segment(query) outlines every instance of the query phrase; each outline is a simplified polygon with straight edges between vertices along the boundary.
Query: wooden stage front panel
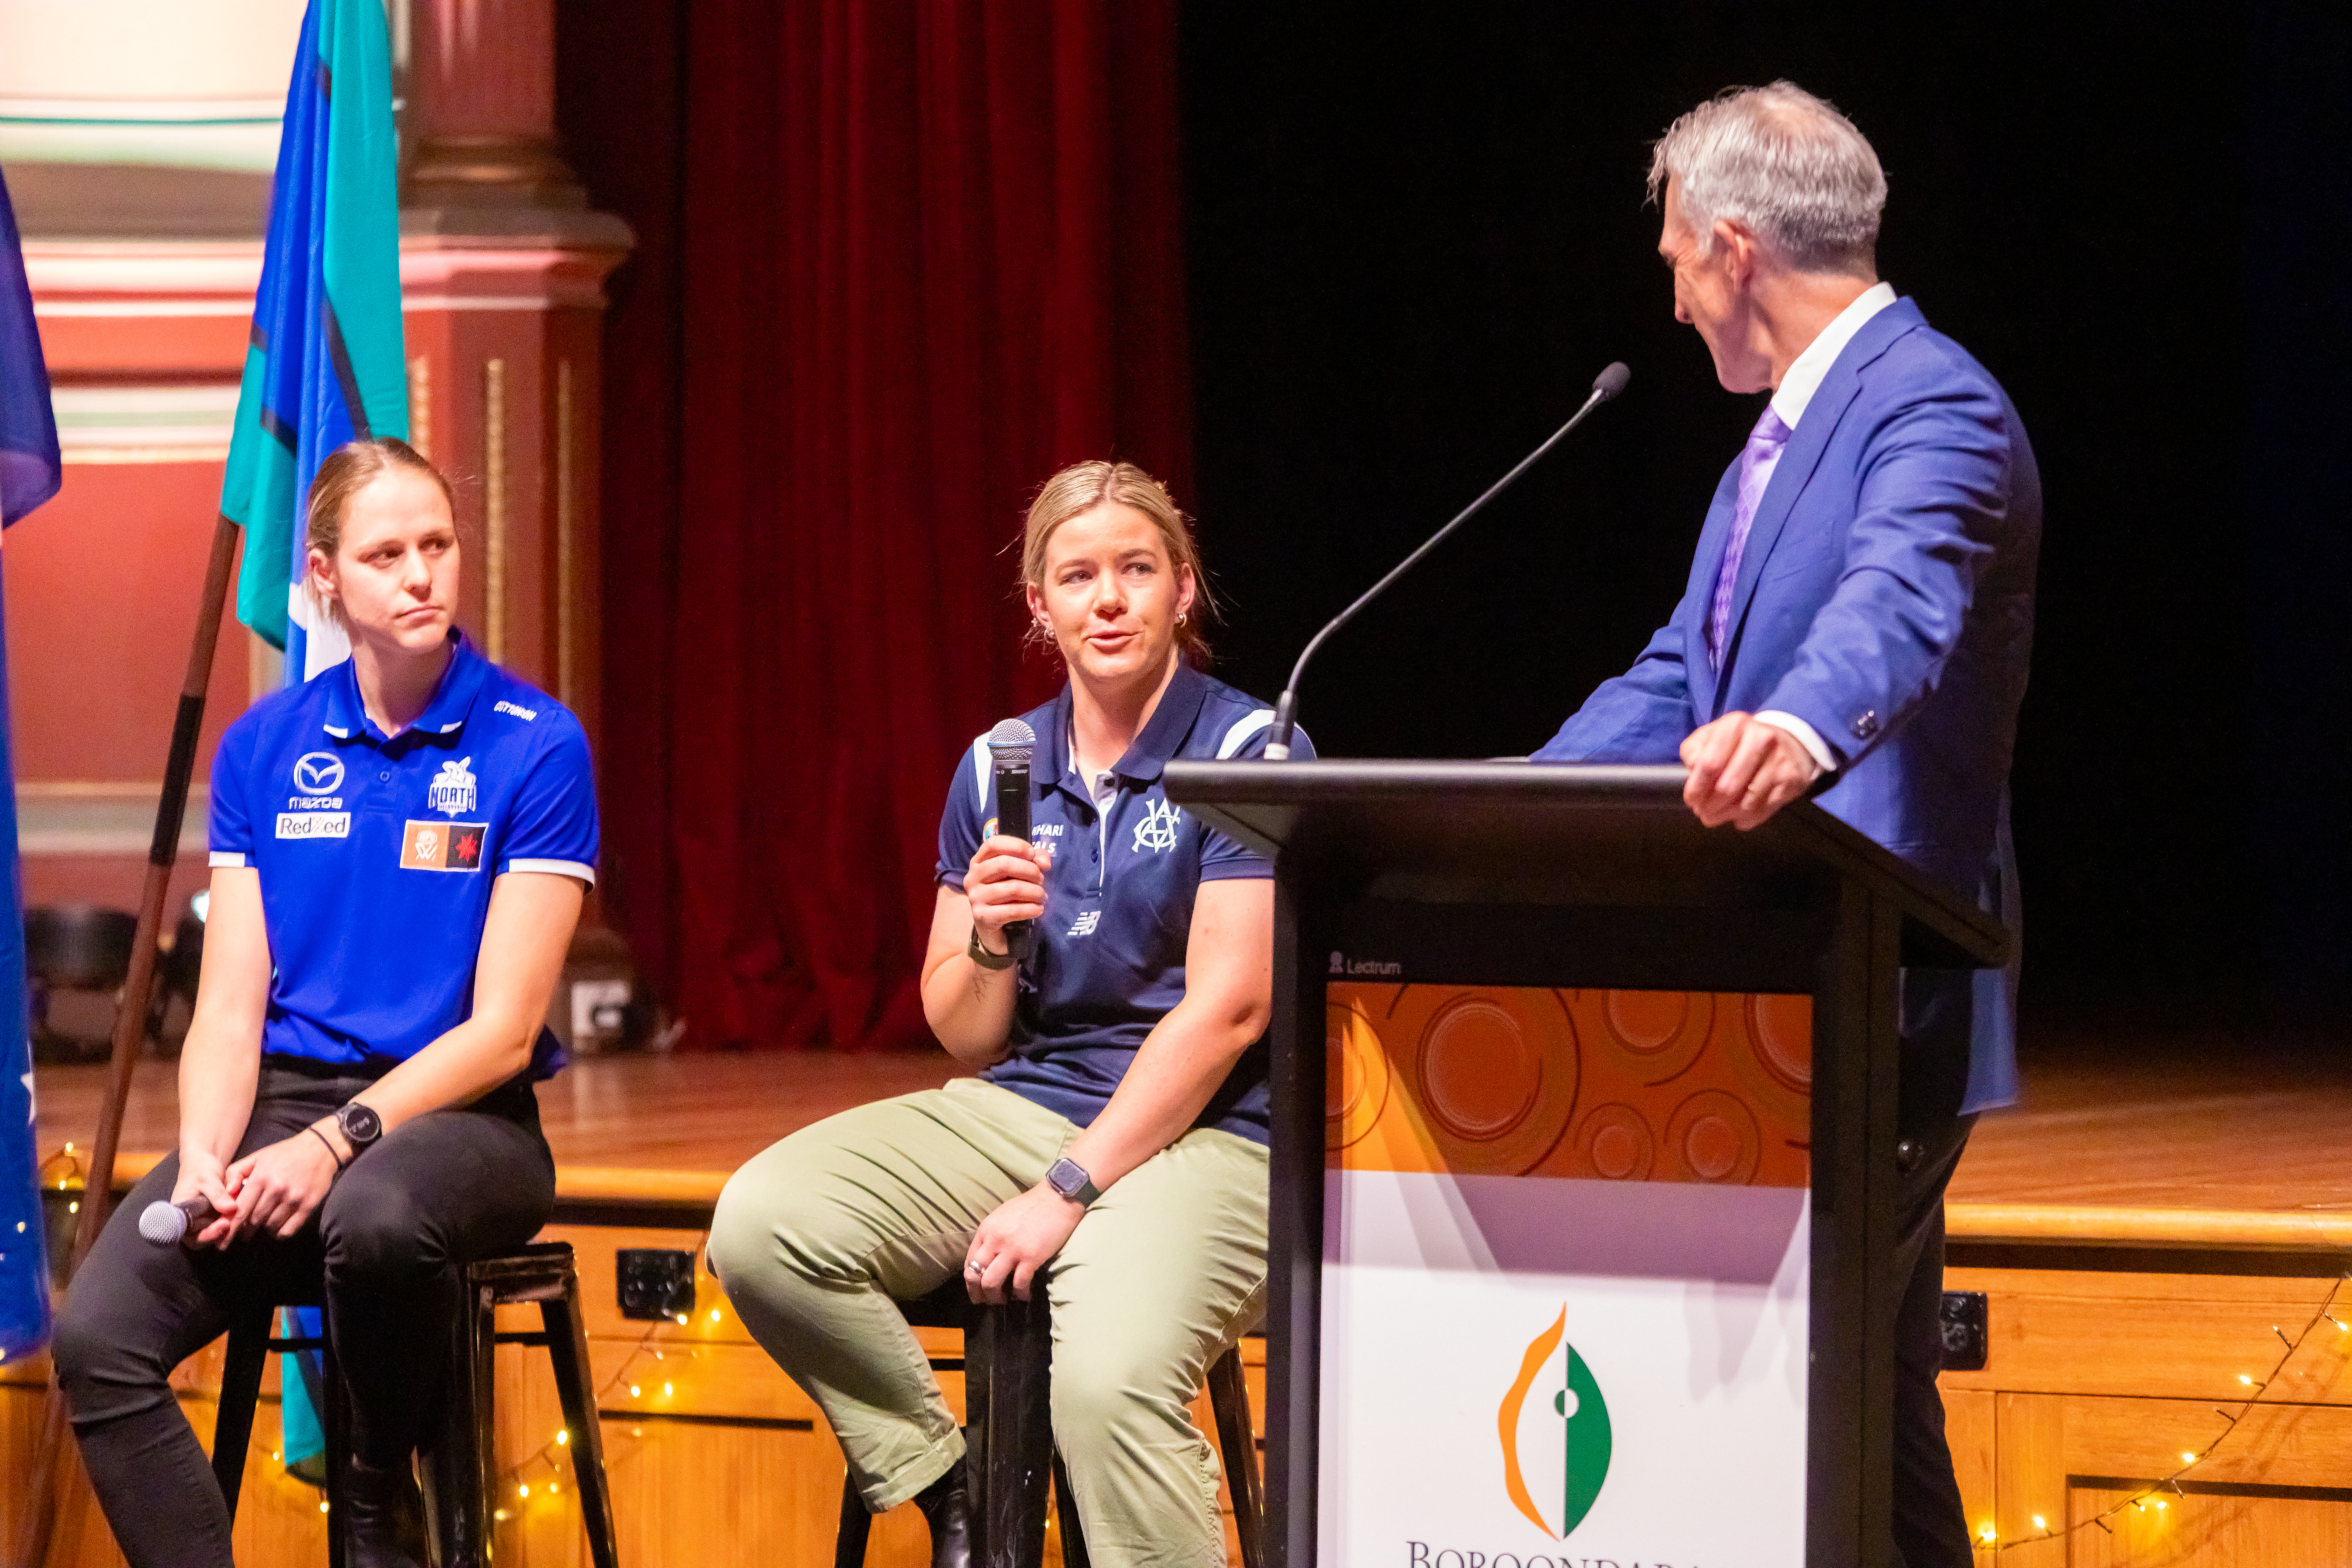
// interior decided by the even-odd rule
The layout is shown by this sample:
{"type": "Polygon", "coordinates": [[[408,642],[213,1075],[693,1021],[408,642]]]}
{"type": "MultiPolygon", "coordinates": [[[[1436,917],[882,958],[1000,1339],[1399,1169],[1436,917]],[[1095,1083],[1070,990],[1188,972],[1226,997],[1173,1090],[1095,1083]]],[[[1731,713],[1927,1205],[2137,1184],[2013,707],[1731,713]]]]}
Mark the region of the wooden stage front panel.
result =
{"type": "MultiPolygon", "coordinates": [[[[1945,1374],[1947,1415],[1971,1528],[1992,1530],[1980,1568],[2319,1567],[2352,1563],[2352,1332],[2315,1315],[2352,1263],[2352,1070],[2249,1072],[2208,1051],[2029,1068],[2025,1105],[1986,1117],[1953,1188],[1951,1287],[1989,1295],[1991,1357],[1984,1372],[1945,1374]]],[[[699,1226],[726,1173],[778,1136],[848,1105],[944,1081],[953,1066],[942,1057],[609,1058],[583,1063],[540,1091],[566,1196],[551,1236],[578,1248],[625,1568],[829,1561],[842,1462],[817,1411],[743,1334],[716,1283],[703,1275],[691,1322],[647,1328],[618,1316],[612,1255],[625,1245],[699,1249],[699,1226]]],[[[499,1457],[512,1473],[499,1561],[532,1568],[588,1563],[543,1353],[505,1346],[499,1351],[499,1457]]],[[[270,1409],[259,1415],[236,1538],[240,1563],[274,1567],[324,1561],[320,1494],[271,1462],[278,1425],[270,1409]]],[[[44,1150],[89,1136],[99,1069],[44,1070],[39,1086],[44,1150]]],[[[45,1364],[0,1368],[0,1475],[22,1477],[45,1364]]],[[[106,1568],[121,1561],[84,1489],[63,1510],[52,1567],[106,1568]]],[[[170,1064],[142,1064],[125,1148],[167,1148],[174,1131],[170,1064]]],[[[869,1562],[914,1566],[927,1558],[921,1521],[910,1505],[878,1521],[869,1562]]],[[[199,1433],[210,1433],[218,1346],[184,1365],[175,1380],[199,1433]]],[[[22,1481],[0,1487],[0,1540],[13,1539],[22,1481]]],[[[1244,1349],[1262,1409],[1262,1346],[1244,1349]]],[[[2327,1310],[2352,1324],[2352,1286],[2327,1310]]],[[[929,1348],[952,1357],[953,1335],[936,1335],[929,1348]]],[[[961,1375],[941,1374],[960,1408],[961,1375]]]]}

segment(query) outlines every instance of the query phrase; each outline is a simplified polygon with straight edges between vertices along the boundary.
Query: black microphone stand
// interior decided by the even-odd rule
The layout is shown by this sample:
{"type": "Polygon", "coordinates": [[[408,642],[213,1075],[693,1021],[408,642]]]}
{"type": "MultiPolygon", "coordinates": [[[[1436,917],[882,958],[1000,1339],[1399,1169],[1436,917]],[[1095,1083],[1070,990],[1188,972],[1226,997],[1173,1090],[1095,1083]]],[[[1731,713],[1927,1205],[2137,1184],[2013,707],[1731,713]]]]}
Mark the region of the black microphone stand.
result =
{"type": "Polygon", "coordinates": [[[1306,668],[1322,643],[1549,452],[1593,410],[1622,391],[1630,379],[1630,369],[1622,362],[1614,362],[1597,377],[1586,401],[1561,427],[1318,632],[1298,656],[1276,707],[1263,760],[1285,761],[1289,759],[1298,686],[1306,668]]]}

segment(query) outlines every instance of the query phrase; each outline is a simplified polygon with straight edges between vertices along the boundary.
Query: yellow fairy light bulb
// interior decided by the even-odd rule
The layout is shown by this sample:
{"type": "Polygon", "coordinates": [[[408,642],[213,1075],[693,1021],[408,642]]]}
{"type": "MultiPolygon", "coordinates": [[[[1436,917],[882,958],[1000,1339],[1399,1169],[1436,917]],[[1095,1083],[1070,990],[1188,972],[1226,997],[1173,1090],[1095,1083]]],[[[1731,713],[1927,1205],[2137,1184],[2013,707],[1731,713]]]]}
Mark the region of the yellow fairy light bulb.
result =
{"type": "Polygon", "coordinates": [[[504,1523],[509,1517],[509,1511],[501,1508],[494,1510],[494,1521],[504,1523]]]}
{"type": "Polygon", "coordinates": [[[2158,1499],[2155,1505],[2158,1510],[2164,1510],[2168,1507],[2167,1500],[2158,1499]]]}
{"type": "Polygon", "coordinates": [[[2251,1386],[2254,1381],[2247,1374],[2240,1374],[2239,1377],[2240,1384],[2251,1386]]]}
{"type": "Polygon", "coordinates": [[[2036,1529],[2046,1531],[2048,1527],[2044,1518],[2039,1514],[2032,1516],[2032,1523],[2036,1529]]]}
{"type": "Polygon", "coordinates": [[[519,1497],[527,1499],[530,1494],[530,1488],[526,1483],[518,1487],[519,1497]]]}
{"type": "Polygon", "coordinates": [[[320,1504],[320,1511],[325,1513],[330,1511],[330,1504],[327,1500],[322,1500],[320,1504]]]}
{"type": "Polygon", "coordinates": [[[630,1396],[634,1398],[641,1396],[641,1390],[639,1385],[632,1384],[629,1388],[630,1396]]]}
{"type": "Polygon", "coordinates": [[[2184,1463],[2192,1464],[2196,1462],[2198,1457],[2194,1452],[2183,1451],[2181,1457],[2184,1463]]]}
{"type": "Polygon", "coordinates": [[[673,1397],[674,1393],[673,1384],[665,1381],[662,1391],[664,1398],[673,1397]]]}
{"type": "Polygon", "coordinates": [[[712,1309],[709,1314],[709,1321],[714,1324],[720,1321],[722,1315],[719,1309],[712,1309]]]}
{"type": "Polygon", "coordinates": [[[551,1480],[548,1484],[548,1489],[551,1494],[554,1494],[560,1492],[560,1486],[555,1481],[551,1480]]]}
{"type": "Polygon", "coordinates": [[[555,1436],[554,1441],[560,1446],[568,1444],[568,1429],[560,1429],[555,1436]]]}
{"type": "Polygon", "coordinates": [[[1988,1521],[1980,1526],[1979,1533],[1980,1541],[1987,1544],[1992,1544],[1997,1540],[1995,1525],[1988,1521]]]}
{"type": "Polygon", "coordinates": [[[684,1314],[678,1314],[677,1320],[680,1326],[687,1326],[689,1322],[689,1319],[688,1315],[684,1314]]]}

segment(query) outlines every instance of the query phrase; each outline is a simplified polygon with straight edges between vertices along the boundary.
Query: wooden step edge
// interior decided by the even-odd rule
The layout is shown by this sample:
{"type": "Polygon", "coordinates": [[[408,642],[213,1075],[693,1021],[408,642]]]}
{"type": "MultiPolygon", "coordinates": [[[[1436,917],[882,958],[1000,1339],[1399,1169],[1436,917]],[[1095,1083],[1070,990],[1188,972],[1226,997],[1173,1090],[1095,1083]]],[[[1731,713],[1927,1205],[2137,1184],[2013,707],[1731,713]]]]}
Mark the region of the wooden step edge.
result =
{"type": "Polygon", "coordinates": [[[2021,1246],[2216,1248],[2309,1253],[2335,1251],[2352,1255],[2352,1214],[1954,1202],[1946,1206],[1947,1235],[1951,1240],[2021,1246]]]}
{"type": "MultiPolygon", "coordinates": [[[[609,1206],[708,1212],[715,1204],[731,1172],[560,1165],[555,1178],[558,1205],[609,1206]]],[[[115,1163],[114,1187],[120,1193],[146,1175],[164,1157],[161,1152],[121,1152],[115,1163]]]]}
{"type": "MultiPolygon", "coordinates": [[[[2352,1254],[2352,1213],[2332,1213],[1953,1202],[1947,1206],[1947,1235],[1954,1241],[2012,1246],[2211,1248],[2352,1254]]],[[[563,1165],[557,1170],[557,1201],[561,1209],[614,1208],[709,1214],[731,1172],[563,1165]]],[[[116,1161],[115,1184],[121,1190],[144,1175],[163,1157],[154,1152],[121,1153],[116,1161]]]]}

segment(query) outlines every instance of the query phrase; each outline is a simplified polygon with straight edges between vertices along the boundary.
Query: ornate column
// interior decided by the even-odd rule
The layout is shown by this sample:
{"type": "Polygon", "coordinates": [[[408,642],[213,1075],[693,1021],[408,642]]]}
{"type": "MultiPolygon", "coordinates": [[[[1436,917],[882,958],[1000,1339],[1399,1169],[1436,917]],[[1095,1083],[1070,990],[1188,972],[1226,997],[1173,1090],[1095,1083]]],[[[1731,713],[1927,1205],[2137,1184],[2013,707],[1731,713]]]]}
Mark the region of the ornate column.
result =
{"type": "Polygon", "coordinates": [[[619,217],[587,210],[583,188],[560,154],[554,132],[553,0],[410,0],[402,267],[415,444],[457,478],[470,556],[465,622],[488,653],[566,702],[598,741],[598,454],[603,282],[634,242],[619,217]]]}

